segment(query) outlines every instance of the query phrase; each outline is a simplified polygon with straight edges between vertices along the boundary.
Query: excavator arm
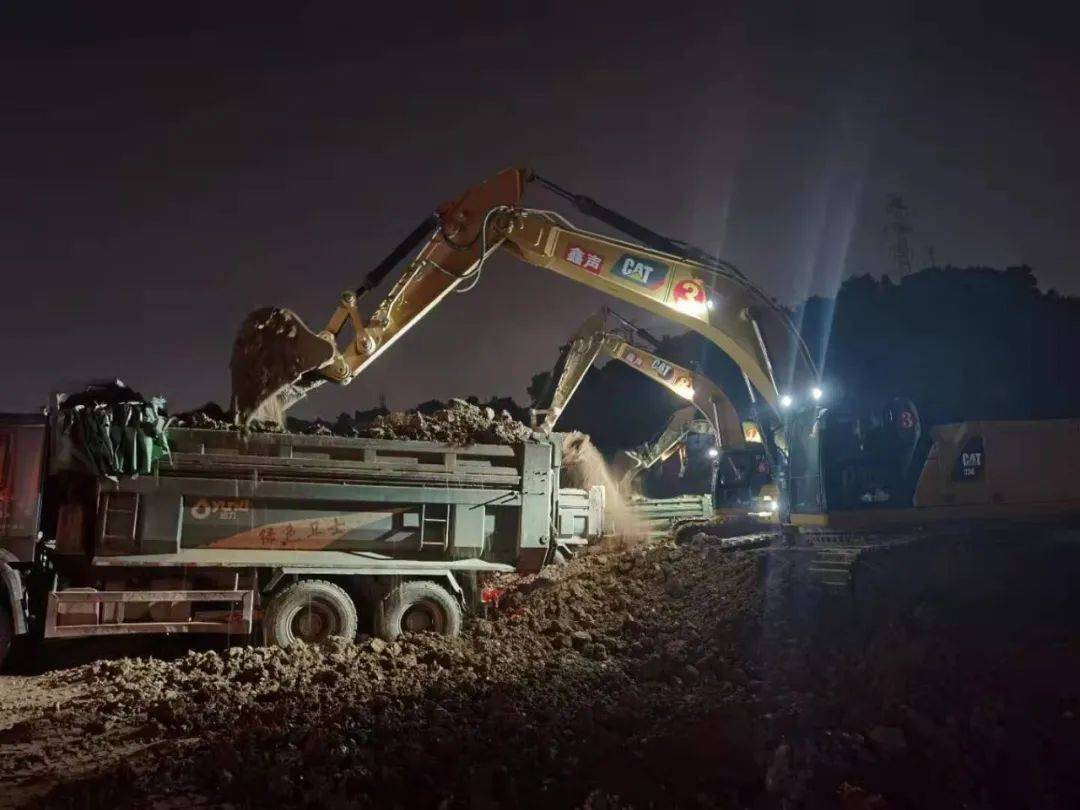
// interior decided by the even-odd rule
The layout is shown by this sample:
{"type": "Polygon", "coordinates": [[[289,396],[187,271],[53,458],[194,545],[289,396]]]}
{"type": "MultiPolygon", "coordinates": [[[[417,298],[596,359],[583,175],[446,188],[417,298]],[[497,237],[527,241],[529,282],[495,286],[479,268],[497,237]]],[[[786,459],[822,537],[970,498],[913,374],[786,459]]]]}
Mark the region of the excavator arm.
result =
{"type": "Polygon", "coordinates": [[[639,474],[655,465],[666,461],[677,452],[685,452],[684,440],[690,433],[707,433],[712,427],[707,420],[702,420],[696,407],[691,405],[680,409],[674,413],[661,433],[655,440],[635,450],[623,450],[616,453],[612,461],[612,475],[623,495],[628,497],[632,494],[634,481],[639,474]]]}
{"type": "MultiPolygon", "coordinates": [[[[702,334],[738,363],[751,384],[770,404],[777,406],[782,392],[810,390],[818,378],[808,352],[784,310],[727,264],[709,264],[699,252],[683,251],[693,258],[577,229],[558,214],[519,206],[530,172],[508,168],[444,206],[422,224],[355,290],[346,291],[323,332],[313,333],[296,314],[284,309],[260,309],[247,317],[235,342],[231,364],[234,409],[241,423],[261,418],[281,422],[287,408],[327,381],[346,385],[456,288],[472,289],[490,255],[501,248],[524,260],[666,317],[702,334]],[[388,294],[365,322],[358,310],[358,300],[387,276],[395,265],[423,241],[427,239],[388,294]],[[353,338],[338,346],[346,324],[352,326],[353,338]]],[[[639,226],[635,235],[677,252],[682,246],[639,226]]],[[[608,211],[584,198],[572,198],[578,207],[595,215],[608,211]]],[[[631,222],[620,217],[615,224],[631,222]]]]}
{"type": "Polygon", "coordinates": [[[742,423],[734,406],[724,392],[707,378],[631,343],[606,327],[604,312],[599,312],[587,318],[575,335],[566,353],[561,374],[553,389],[540,430],[550,433],[594,361],[601,355],[616,359],[693,404],[710,425],[720,447],[727,449],[741,448],[746,444],[742,423]]]}

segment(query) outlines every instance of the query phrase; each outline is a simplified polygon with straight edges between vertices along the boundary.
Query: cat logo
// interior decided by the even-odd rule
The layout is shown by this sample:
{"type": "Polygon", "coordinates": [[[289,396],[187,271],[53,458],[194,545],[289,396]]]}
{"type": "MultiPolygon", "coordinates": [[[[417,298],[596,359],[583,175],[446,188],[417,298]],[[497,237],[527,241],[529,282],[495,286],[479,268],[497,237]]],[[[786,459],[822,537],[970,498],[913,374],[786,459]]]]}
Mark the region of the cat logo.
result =
{"type": "Polygon", "coordinates": [[[673,366],[661,359],[657,358],[652,361],[651,368],[658,376],[665,380],[671,377],[674,370],[673,366]]]}
{"type": "Polygon", "coordinates": [[[617,277],[654,291],[660,289],[667,279],[669,269],[667,265],[653,260],[648,260],[625,253],[614,266],[611,271],[617,277]]]}
{"type": "Polygon", "coordinates": [[[981,436],[976,436],[969,439],[962,447],[953,471],[953,481],[964,482],[981,481],[983,478],[985,462],[985,453],[981,436]]]}

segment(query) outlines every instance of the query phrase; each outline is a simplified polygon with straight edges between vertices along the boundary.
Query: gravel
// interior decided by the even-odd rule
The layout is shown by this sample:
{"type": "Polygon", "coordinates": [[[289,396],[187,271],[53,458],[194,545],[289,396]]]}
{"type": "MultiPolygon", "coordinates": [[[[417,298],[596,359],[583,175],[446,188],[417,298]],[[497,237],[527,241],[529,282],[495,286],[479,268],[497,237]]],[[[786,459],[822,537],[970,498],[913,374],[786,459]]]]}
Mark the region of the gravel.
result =
{"type": "MultiPolygon", "coordinates": [[[[287,422],[288,432],[309,435],[336,435],[345,437],[432,441],[460,446],[477,443],[498,444],[517,444],[533,436],[532,429],[514,418],[507,410],[498,411],[457,398],[449,400],[446,407],[427,415],[418,411],[398,412],[375,416],[370,422],[359,422],[344,415],[333,423],[321,419],[305,420],[290,417],[287,422]]],[[[173,416],[170,425],[176,427],[221,430],[240,430],[229,413],[212,403],[197,410],[173,416]]],[[[252,432],[283,432],[277,424],[254,421],[245,429],[252,432]]]]}

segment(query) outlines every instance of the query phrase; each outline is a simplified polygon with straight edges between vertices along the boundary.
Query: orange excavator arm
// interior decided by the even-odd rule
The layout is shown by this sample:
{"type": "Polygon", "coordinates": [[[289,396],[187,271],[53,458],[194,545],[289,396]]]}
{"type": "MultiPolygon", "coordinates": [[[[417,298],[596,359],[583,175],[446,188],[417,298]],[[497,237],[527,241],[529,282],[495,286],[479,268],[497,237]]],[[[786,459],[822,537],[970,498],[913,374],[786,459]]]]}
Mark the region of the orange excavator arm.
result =
{"type": "Polygon", "coordinates": [[[617,226],[624,223],[674,253],[578,229],[556,213],[521,207],[520,203],[526,183],[535,176],[522,169],[507,169],[438,209],[378,266],[358,289],[345,292],[323,332],[313,333],[292,311],[261,308],[247,317],[238,335],[232,356],[233,406],[241,422],[264,419],[281,422],[286,409],[325,381],[347,384],[455,289],[475,284],[489,255],[501,248],[536,266],[542,267],[666,317],[702,334],[732,358],[756,390],[774,407],[787,390],[803,392],[816,385],[817,374],[803,341],[783,310],[733,268],[659,236],[583,198],[574,197],[548,181],[541,182],[592,215],[611,213],[617,226]],[[360,315],[357,302],[427,238],[385,298],[366,321],[360,315]],[[347,323],[352,325],[353,337],[339,347],[339,339],[347,323]]]}

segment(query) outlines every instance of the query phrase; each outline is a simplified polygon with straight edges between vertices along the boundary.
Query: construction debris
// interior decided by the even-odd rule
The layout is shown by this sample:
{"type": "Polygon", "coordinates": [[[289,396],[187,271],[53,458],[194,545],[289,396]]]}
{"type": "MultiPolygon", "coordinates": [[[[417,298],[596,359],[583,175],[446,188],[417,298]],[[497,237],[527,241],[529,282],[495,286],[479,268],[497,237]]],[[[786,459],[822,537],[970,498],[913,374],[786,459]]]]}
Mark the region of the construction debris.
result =
{"type": "Polygon", "coordinates": [[[532,429],[514,419],[507,410],[497,414],[491,407],[481,407],[460,399],[452,399],[446,408],[427,416],[420,412],[396,413],[378,417],[370,426],[357,426],[355,435],[367,438],[420,440],[442,442],[455,445],[478,443],[511,444],[519,443],[532,436],[532,429]]]}
{"type": "MultiPolygon", "coordinates": [[[[344,414],[334,423],[320,419],[306,420],[290,417],[287,421],[287,432],[312,435],[336,435],[345,437],[434,441],[460,446],[479,443],[500,444],[519,443],[533,436],[533,430],[518,420],[507,410],[499,411],[454,397],[445,406],[427,415],[419,411],[399,412],[378,415],[368,422],[357,421],[344,414]]],[[[169,424],[176,427],[221,430],[241,430],[231,415],[213,402],[197,410],[176,415],[169,424]]],[[[274,423],[254,421],[243,429],[253,432],[282,432],[282,428],[274,423]]]]}

